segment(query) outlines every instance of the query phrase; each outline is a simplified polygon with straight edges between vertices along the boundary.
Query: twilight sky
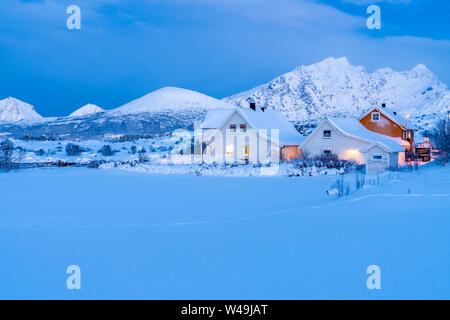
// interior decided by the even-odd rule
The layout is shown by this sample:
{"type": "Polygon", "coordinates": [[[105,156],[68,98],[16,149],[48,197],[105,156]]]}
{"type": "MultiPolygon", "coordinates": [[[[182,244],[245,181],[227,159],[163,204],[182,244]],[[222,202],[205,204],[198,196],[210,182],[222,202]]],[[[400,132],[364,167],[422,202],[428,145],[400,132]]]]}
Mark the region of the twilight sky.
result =
{"type": "Polygon", "coordinates": [[[408,70],[420,63],[427,65],[443,82],[450,84],[450,0],[235,0],[1,0],[0,5],[0,99],[13,96],[34,105],[42,116],[64,116],[87,103],[94,103],[107,109],[114,108],[164,86],[177,86],[202,92],[220,98],[249,89],[272,79],[301,65],[311,64],[331,56],[337,57],[346,56],[353,65],[364,65],[369,72],[381,67],[390,67],[395,70],[408,70]],[[382,30],[370,30],[366,28],[367,7],[372,4],[380,5],[382,15],[382,30]],[[81,9],[82,30],[68,30],[66,26],[68,5],[78,5],[81,9]]]}

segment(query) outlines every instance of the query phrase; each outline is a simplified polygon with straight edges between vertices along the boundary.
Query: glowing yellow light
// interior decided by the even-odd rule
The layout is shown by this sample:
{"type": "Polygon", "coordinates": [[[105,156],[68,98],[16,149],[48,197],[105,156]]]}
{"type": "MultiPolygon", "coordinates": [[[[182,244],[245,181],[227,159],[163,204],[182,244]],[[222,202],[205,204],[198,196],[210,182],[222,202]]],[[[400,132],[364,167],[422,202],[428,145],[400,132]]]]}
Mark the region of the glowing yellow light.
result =
{"type": "Polygon", "coordinates": [[[409,114],[408,115],[407,114],[405,118],[406,120],[411,116],[409,114]]]}
{"type": "Polygon", "coordinates": [[[234,146],[232,145],[228,145],[226,148],[226,152],[227,156],[233,156],[234,154],[234,146]]]}
{"type": "Polygon", "coordinates": [[[250,154],[250,146],[245,146],[244,149],[244,156],[249,156],[250,154]]]}
{"type": "Polygon", "coordinates": [[[358,155],[359,153],[360,152],[356,149],[351,149],[347,150],[348,155],[353,157],[358,155]]]}

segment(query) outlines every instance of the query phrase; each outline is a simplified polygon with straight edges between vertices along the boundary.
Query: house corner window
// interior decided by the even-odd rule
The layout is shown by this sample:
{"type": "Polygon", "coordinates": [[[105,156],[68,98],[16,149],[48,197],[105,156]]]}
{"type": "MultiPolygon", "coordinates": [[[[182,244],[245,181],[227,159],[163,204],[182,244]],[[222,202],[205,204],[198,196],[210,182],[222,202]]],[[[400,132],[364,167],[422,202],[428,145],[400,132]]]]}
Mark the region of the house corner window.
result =
{"type": "Polygon", "coordinates": [[[380,120],[380,113],[378,112],[374,112],[371,114],[372,120],[372,122],[379,122],[380,120]]]}
{"type": "Polygon", "coordinates": [[[236,124],[230,124],[230,131],[232,132],[236,132],[236,128],[237,128],[236,124]]]}
{"type": "Polygon", "coordinates": [[[383,159],[382,155],[373,155],[372,157],[373,161],[382,161],[383,159]]]}
{"type": "Polygon", "coordinates": [[[245,133],[246,131],[247,133],[247,126],[245,124],[241,124],[240,127],[240,131],[245,133]]]}
{"type": "Polygon", "coordinates": [[[331,138],[332,136],[331,130],[324,130],[323,133],[323,137],[326,138],[331,138]]]}

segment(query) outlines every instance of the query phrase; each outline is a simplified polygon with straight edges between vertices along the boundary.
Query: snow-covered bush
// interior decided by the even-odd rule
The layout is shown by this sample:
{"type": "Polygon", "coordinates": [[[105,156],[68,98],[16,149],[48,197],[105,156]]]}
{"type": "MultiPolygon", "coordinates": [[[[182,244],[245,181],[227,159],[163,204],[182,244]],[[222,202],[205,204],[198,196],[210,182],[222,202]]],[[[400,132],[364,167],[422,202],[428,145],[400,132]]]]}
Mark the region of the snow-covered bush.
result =
{"type": "Polygon", "coordinates": [[[98,149],[98,153],[102,154],[104,156],[113,156],[116,152],[116,151],[112,149],[110,145],[104,145],[99,151],[98,149]]]}
{"type": "Polygon", "coordinates": [[[107,162],[103,160],[98,161],[96,160],[92,160],[94,161],[90,161],[87,166],[89,168],[97,169],[98,168],[102,165],[106,163],[107,163],[107,162]]]}
{"type": "Polygon", "coordinates": [[[311,167],[322,168],[343,170],[346,173],[350,171],[351,169],[356,168],[356,163],[352,161],[341,160],[335,155],[331,154],[318,157],[311,157],[306,154],[304,154],[302,158],[293,161],[292,164],[295,168],[302,170],[306,170],[311,167]]]}
{"type": "Polygon", "coordinates": [[[85,152],[85,149],[81,147],[80,146],[75,144],[70,143],[68,144],[67,144],[65,149],[68,156],[77,156],[81,154],[83,152],[85,152]]]}
{"type": "Polygon", "coordinates": [[[33,152],[38,156],[43,156],[45,154],[45,150],[44,149],[40,149],[33,152]]]}

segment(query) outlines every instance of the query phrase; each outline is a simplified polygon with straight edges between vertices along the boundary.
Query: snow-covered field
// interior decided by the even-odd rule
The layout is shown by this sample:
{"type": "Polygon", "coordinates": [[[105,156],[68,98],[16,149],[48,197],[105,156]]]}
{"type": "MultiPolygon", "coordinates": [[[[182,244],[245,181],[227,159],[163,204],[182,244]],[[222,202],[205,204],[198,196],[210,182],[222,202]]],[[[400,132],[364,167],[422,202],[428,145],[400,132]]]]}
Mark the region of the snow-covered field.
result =
{"type": "Polygon", "coordinates": [[[383,299],[450,298],[450,169],[431,164],[413,172],[388,173],[380,177],[368,177],[365,188],[357,191],[354,187],[355,176],[351,174],[344,176],[352,188],[350,195],[340,199],[325,195],[337,176],[283,178],[279,177],[215,177],[184,175],[155,175],[119,170],[104,170],[81,168],[32,169],[0,174],[0,298],[38,298],[85,299],[100,298],[196,299],[249,299],[356,298],[383,299]],[[80,265],[82,286],[80,291],[66,289],[66,268],[70,265],[80,265]],[[381,269],[381,290],[369,291],[366,286],[366,268],[377,264],[381,269]]]}
{"type": "Polygon", "coordinates": [[[97,161],[101,160],[108,161],[136,161],[138,158],[138,152],[142,150],[145,151],[146,157],[150,159],[158,159],[167,156],[177,145],[181,141],[175,137],[168,136],[151,139],[140,139],[136,141],[118,142],[103,140],[69,141],[27,141],[16,139],[11,139],[16,147],[20,147],[27,151],[23,160],[24,163],[39,163],[65,161],[66,162],[72,162],[80,164],[85,164],[91,161],[97,161]],[[67,144],[74,144],[84,149],[79,155],[69,156],[66,151],[67,144]],[[104,156],[100,151],[103,146],[110,146],[113,153],[111,156],[104,156]]]}

